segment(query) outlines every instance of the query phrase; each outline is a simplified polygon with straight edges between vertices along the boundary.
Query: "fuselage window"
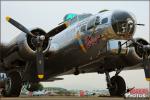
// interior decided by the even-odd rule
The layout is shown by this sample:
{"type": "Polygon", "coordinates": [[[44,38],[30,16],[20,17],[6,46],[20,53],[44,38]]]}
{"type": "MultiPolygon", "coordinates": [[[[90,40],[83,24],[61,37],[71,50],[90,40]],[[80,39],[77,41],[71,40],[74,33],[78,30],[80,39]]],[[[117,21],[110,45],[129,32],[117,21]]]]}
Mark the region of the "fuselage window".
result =
{"type": "Polygon", "coordinates": [[[101,24],[104,24],[108,22],[108,18],[104,18],[104,20],[103,18],[101,24]]]}
{"type": "Polygon", "coordinates": [[[81,32],[82,32],[86,31],[86,25],[81,26],[81,30],[80,28],[81,32]]]}

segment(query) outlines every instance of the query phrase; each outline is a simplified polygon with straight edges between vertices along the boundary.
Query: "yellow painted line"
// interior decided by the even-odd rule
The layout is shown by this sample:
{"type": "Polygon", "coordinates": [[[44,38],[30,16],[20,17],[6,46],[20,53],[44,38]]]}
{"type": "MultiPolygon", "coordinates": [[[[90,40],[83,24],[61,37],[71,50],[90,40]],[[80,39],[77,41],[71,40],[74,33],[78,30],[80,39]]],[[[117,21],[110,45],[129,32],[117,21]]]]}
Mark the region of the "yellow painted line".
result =
{"type": "Polygon", "coordinates": [[[76,37],[77,38],[81,49],[82,49],[82,51],[86,53],[87,51],[84,45],[83,44],[82,40],[81,42],[81,37],[78,31],[76,37]]]}
{"type": "Polygon", "coordinates": [[[80,46],[83,52],[84,50],[85,54],[87,51],[82,43],[80,46]]]}
{"type": "Polygon", "coordinates": [[[78,41],[81,37],[78,31],[76,37],[78,39],[78,41]]]}

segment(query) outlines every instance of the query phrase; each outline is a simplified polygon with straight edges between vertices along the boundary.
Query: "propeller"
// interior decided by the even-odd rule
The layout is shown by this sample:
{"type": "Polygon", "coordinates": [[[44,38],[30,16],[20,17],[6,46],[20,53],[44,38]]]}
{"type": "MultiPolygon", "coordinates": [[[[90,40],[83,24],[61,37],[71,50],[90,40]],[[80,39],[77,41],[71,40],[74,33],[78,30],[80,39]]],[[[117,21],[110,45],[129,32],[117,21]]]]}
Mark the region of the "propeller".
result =
{"type": "Polygon", "coordinates": [[[142,54],[143,61],[143,65],[145,74],[145,77],[147,81],[150,81],[150,61],[149,57],[150,53],[150,44],[149,43],[146,45],[141,44],[143,43],[139,43],[134,40],[132,40],[135,45],[138,46],[139,49],[142,54]]]}
{"type": "Polygon", "coordinates": [[[150,53],[150,45],[146,46],[144,46],[143,59],[143,63],[145,75],[147,81],[150,81],[150,61],[149,57],[150,53]]]}
{"type": "Polygon", "coordinates": [[[44,58],[43,49],[42,45],[43,47],[43,43],[45,40],[45,36],[47,40],[51,35],[50,34],[52,33],[49,33],[44,36],[45,35],[42,35],[38,36],[40,35],[35,35],[33,34],[25,27],[18,22],[11,18],[12,17],[7,16],[6,19],[7,21],[20,30],[29,35],[33,37],[33,41],[35,42],[33,42],[36,49],[36,62],[37,72],[37,76],[39,79],[43,79],[44,77],[44,58]]]}
{"type": "Polygon", "coordinates": [[[37,49],[36,56],[36,61],[37,67],[38,77],[39,79],[43,79],[44,77],[44,59],[43,50],[42,45],[43,47],[43,41],[45,40],[45,36],[42,35],[37,37],[37,41],[38,43],[36,45],[36,51],[37,49]]]}
{"type": "Polygon", "coordinates": [[[7,15],[6,20],[17,28],[19,29],[25,33],[30,35],[34,37],[36,37],[36,36],[32,34],[29,30],[19,23],[10,17],[8,16],[7,15]]]}

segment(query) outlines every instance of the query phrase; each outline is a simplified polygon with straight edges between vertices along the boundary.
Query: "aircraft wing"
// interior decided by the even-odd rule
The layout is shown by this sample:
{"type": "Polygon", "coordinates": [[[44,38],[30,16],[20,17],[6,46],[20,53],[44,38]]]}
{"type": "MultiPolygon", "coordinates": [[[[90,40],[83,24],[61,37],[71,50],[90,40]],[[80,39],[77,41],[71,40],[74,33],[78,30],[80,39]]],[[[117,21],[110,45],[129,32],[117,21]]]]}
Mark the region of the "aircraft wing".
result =
{"type": "Polygon", "coordinates": [[[0,43],[0,73],[2,70],[2,65],[3,67],[2,59],[6,54],[8,51],[7,45],[6,47],[4,44],[0,43]]]}
{"type": "Polygon", "coordinates": [[[0,59],[2,59],[2,56],[4,55],[2,55],[4,52],[6,48],[1,42],[0,45],[0,59]]]}
{"type": "Polygon", "coordinates": [[[61,78],[56,77],[52,78],[51,78],[45,81],[41,81],[44,82],[51,82],[59,80],[63,80],[65,78],[61,78]]]}

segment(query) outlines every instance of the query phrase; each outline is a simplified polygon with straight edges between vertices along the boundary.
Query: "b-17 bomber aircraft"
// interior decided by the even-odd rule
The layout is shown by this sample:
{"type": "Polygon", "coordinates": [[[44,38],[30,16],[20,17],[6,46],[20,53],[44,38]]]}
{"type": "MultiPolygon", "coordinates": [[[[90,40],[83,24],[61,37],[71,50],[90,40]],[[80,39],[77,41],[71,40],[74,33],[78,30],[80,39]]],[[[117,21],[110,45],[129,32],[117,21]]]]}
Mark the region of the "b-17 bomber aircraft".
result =
{"type": "Polygon", "coordinates": [[[122,71],[125,70],[144,69],[145,75],[146,80],[150,81],[150,65],[149,61],[150,49],[150,44],[145,39],[139,38],[133,38],[134,33],[137,26],[142,26],[145,24],[138,24],[132,14],[128,12],[119,10],[112,11],[108,10],[103,10],[98,13],[94,15],[88,13],[78,14],[70,13],[65,15],[63,21],[56,27],[48,32],[46,32],[40,28],[36,28],[29,30],[18,22],[12,18],[7,16],[6,19],[7,21],[17,28],[23,32],[16,37],[8,44],[0,43],[0,50],[1,54],[0,59],[0,73],[4,73],[0,79],[0,88],[2,88],[2,95],[8,97],[15,97],[19,96],[22,86],[26,84],[27,86],[27,90],[32,91],[37,90],[33,87],[41,82],[60,80],[63,78],[57,78],[57,76],[66,75],[72,74],[77,75],[81,73],[91,73],[95,72],[106,75],[107,86],[111,96],[123,96],[126,91],[126,85],[124,79],[118,74],[122,71]],[[112,77],[110,77],[109,73],[113,71],[117,73],[112,77]]]}

